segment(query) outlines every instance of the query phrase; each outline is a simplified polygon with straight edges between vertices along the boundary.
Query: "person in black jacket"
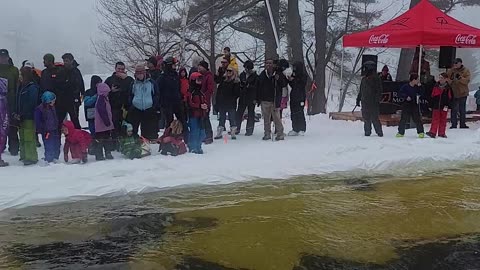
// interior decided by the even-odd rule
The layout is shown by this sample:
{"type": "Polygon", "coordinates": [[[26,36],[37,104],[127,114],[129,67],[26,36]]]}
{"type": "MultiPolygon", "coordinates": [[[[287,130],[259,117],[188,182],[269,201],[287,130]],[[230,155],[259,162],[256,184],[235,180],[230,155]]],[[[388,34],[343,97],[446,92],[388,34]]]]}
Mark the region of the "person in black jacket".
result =
{"type": "Polygon", "coordinates": [[[379,137],[383,137],[383,132],[381,123],[379,119],[380,107],[380,102],[382,95],[383,91],[383,87],[381,78],[377,75],[376,70],[376,64],[371,61],[367,61],[362,67],[363,71],[366,75],[362,78],[360,86],[360,90],[358,94],[356,102],[356,106],[361,107],[362,116],[364,123],[364,128],[365,136],[371,136],[372,128],[372,123],[376,132],[379,137]]]}
{"type": "Polygon", "coordinates": [[[235,140],[237,132],[236,118],[236,114],[237,100],[239,96],[240,90],[240,81],[238,77],[237,73],[234,67],[230,65],[227,67],[224,80],[222,80],[218,87],[217,92],[217,96],[216,100],[220,118],[215,139],[221,139],[225,130],[225,124],[228,113],[228,120],[229,118],[231,138],[235,140]]]}
{"type": "Polygon", "coordinates": [[[267,59],[265,65],[265,70],[259,75],[257,91],[257,102],[261,102],[262,115],[264,119],[264,135],[263,140],[271,140],[271,123],[272,115],[275,128],[277,141],[284,140],[284,129],[280,115],[283,88],[287,86],[287,81],[282,72],[274,67],[274,61],[271,59],[267,59]]]}
{"type": "Polygon", "coordinates": [[[433,112],[432,115],[432,122],[430,131],[425,134],[434,139],[437,135],[443,138],[447,138],[446,133],[447,120],[448,112],[453,106],[454,97],[453,92],[451,87],[448,83],[448,78],[449,78],[447,73],[442,73],[439,77],[439,81],[434,87],[431,96],[432,97],[431,102],[433,112]]]}
{"type": "Polygon", "coordinates": [[[240,75],[240,95],[238,105],[237,116],[236,120],[237,128],[237,135],[240,131],[241,127],[244,116],[245,111],[247,108],[247,124],[245,136],[250,136],[253,134],[255,121],[255,106],[257,94],[257,85],[258,75],[254,69],[254,65],[252,61],[248,60],[244,63],[244,71],[240,75]]]}
{"type": "Polygon", "coordinates": [[[304,135],[306,128],[306,124],[304,108],[305,104],[306,96],[306,92],[307,76],[303,62],[298,61],[293,64],[293,71],[291,76],[287,78],[291,87],[290,98],[290,104],[292,127],[292,131],[289,132],[288,136],[293,136],[304,135]]]}
{"type": "MultiPolygon", "coordinates": [[[[129,109],[128,103],[129,95],[134,79],[127,75],[126,69],[126,65],[122,62],[117,62],[115,65],[115,72],[109,77],[104,82],[111,88],[111,92],[109,94],[109,99],[111,107],[112,113],[112,117],[115,129],[112,136],[116,143],[119,137],[122,132],[122,122],[125,120],[123,110],[128,111],[129,109]]],[[[115,149],[118,149],[118,143],[115,147],[115,149]]]]}
{"type": "Polygon", "coordinates": [[[153,80],[153,81],[157,81],[161,73],[161,71],[158,67],[158,63],[157,58],[158,57],[152,56],[147,59],[146,58],[149,78],[153,80]]]}
{"type": "Polygon", "coordinates": [[[174,66],[178,63],[176,59],[172,57],[167,57],[163,63],[163,71],[159,78],[157,82],[160,98],[160,105],[162,112],[165,116],[166,121],[165,126],[169,127],[174,120],[174,116],[182,123],[184,132],[187,128],[186,123],[186,117],[184,113],[180,87],[180,78],[174,66]]]}
{"type": "Polygon", "coordinates": [[[67,112],[69,115],[71,120],[74,124],[75,128],[82,129],[79,120],[79,110],[81,103],[82,98],[85,93],[85,88],[82,74],[78,68],[78,64],[71,53],[65,53],[62,57],[64,64],[64,68],[66,83],[65,87],[67,92],[65,96],[66,97],[65,101],[64,108],[58,116],[63,119],[67,112]]]}

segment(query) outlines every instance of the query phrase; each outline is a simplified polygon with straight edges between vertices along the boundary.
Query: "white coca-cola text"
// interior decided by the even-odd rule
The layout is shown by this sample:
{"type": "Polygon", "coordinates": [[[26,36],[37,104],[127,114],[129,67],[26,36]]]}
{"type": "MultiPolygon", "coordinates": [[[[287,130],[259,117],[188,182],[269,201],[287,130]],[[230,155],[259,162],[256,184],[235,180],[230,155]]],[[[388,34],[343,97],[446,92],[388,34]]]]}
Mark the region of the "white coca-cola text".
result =
{"type": "Polygon", "coordinates": [[[369,44],[387,44],[389,41],[389,34],[383,34],[381,35],[371,35],[369,39],[369,44]]]}
{"type": "Polygon", "coordinates": [[[458,34],[455,39],[455,43],[457,44],[468,45],[476,45],[477,41],[476,40],[477,36],[475,35],[466,35],[458,34]]]}

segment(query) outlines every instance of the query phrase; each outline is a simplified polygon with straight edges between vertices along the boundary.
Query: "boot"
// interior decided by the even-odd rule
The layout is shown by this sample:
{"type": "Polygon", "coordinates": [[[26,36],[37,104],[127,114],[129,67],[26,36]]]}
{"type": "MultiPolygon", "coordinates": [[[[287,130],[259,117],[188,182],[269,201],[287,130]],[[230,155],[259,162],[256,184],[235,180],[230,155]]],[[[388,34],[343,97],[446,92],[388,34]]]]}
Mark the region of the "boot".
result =
{"type": "Polygon", "coordinates": [[[110,151],[105,151],[105,158],[108,160],[113,160],[114,158],[111,153],[110,151]]]}
{"type": "Polygon", "coordinates": [[[265,134],[263,138],[261,139],[265,141],[270,140],[272,139],[271,135],[269,135],[265,134]]]}
{"type": "Polygon", "coordinates": [[[224,127],[219,126],[217,129],[217,133],[215,137],[213,138],[217,140],[222,138],[223,136],[224,127]]]}
{"type": "Polygon", "coordinates": [[[277,136],[275,138],[276,141],[281,141],[285,139],[285,135],[283,134],[277,134],[277,136]]]}
{"type": "Polygon", "coordinates": [[[9,163],[5,162],[5,161],[0,159],[0,167],[5,167],[9,166],[9,163]]]}
{"type": "Polygon", "coordinates": [[[237,131],[237,127],[231,127],[231,138],[232,140],[236,140],[236,135],[238,134],[237,131]]]}

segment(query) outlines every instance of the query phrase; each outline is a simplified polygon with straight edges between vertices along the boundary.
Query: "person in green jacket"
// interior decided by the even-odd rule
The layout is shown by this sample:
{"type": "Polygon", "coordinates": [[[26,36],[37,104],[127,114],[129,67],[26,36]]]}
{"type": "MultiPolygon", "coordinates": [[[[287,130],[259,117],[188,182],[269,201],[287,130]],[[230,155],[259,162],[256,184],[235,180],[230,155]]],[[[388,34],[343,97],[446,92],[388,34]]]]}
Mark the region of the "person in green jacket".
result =
{"type": "MultiPolygon", "coordinates": [[[[8,50],[4,49],[0,49],[0,78],[3,78],[7,80],[7,91],[8,113],[11,117],[15,112],[17,102],[16,100],[18,87],[19,77],[19,69],[10,64],[10,58],[8,50]]],[[[14,156],[18,155],[19,149],[18,126],[15,121],[11,121],[8,130],[8,149],[11,155],[14,156]]]]}
{"type": "Polygon", "coordinates": [[[21,83],[17,98],[17,106],[15,115],[15,119],[20,123],[19,127],[20,143],[20,158],[23,162],[25,166],[36,164],[38,160],[36,141],[36,131],[34,117],[35,108],[39,105],[39,94],[40,90],[38,84],[34,82],[33,74],[32,70],[33,66],[32,62],[28,62],[21,70],[21,83]]]}
{"type": "Polygon", "coordinates": [[[124,131],[124,135],[120,139],[120,152],[128,158],[134,160],[132,159],[137,159],[142,158],[142,142],[139,136],[138,135],[133,133],[133,127],[131,124],[124,122],[123,127],[124,131]]]}

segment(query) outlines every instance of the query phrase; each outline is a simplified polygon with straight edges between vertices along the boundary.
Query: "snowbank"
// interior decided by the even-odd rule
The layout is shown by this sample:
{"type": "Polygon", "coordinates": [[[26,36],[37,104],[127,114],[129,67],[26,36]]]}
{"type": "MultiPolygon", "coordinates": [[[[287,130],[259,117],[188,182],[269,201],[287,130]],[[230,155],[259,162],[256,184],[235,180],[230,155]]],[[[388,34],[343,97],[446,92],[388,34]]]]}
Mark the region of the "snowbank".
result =
{"type": "MultiPolygon", "coordinates": [[[[85,165],[74,165],[58,164],[46,167],[23,167],[17,158],[4,154],[5,159],[11,163],[10,167],[0,169],[0,210],[11,207],[62,201],[95,196],[124,194],[130,192],[146,192],[175,186],[203,184],[223,184],[260,178],[286,178],[297,175],[320,174],[359,169],[370,171],[401,169],[407,166],[421,167],[433,165],[439,161],[458,161],[480,159],[480,154],[478,124],[471,124],[471,130],[447,130],[448,139],[417,139],[415,130],[407,130],[406,137],[401,139],[395,138],[396,128],[384,128],[385,138],[363,137],[363,122],[353,122],[333,121],[324,116],[317,116],[308,120],[308,130],[305,137],[288,137],[284,142],[261,141],[263,126],[258,123],[253,137],[239,136],[237,141],[217,141],[212,145],[204,147],[205,155],[201,156],[190,154],[179,157],[164,157],[156,153],[157,145],[152,145],[155,155],[141,160],[126,160],[117,155],[115,160],[100,162],[92,161],[85,165]]],[[[285,120],[286,131],[290,130],[291,125],[289,120],[285,120]]],[[[39,157],[43,156],[43,150],[39,150],[39,157]]]]}

